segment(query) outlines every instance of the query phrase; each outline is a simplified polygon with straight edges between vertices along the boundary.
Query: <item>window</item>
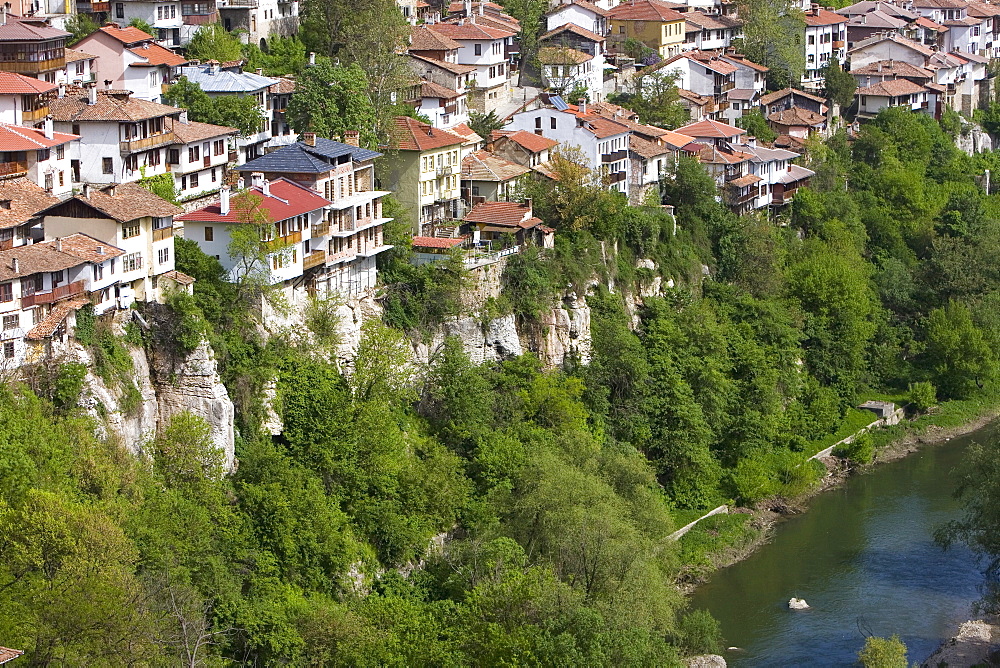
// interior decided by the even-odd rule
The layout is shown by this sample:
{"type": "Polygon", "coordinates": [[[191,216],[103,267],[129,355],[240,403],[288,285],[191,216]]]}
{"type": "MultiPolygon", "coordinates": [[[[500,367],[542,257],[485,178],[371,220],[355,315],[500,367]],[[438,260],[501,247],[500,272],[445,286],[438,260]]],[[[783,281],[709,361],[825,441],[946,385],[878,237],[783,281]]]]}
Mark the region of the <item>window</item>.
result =
{"type": "Polygon", "coordinates": [[[8,282],[0,284],[0,302],[8,302],[13,301],[13,291],[11,282],[8,282]]]}
{"type": "Polygon", "coordinates": [[[214,241],[214,228],[211,226],[205,226],[204,231],[204,241],[214,241]]]}
{"type": "Polygon", "coordinates": [[[122,238],[125,239],[134,237],[140,235],[140,225],[136,222],[132,223],[123,224],[122,231],[122,238]]]}
{"type": "Polygon", "coordinates": [[[6,331],[16,329],[20,326],[19,319],[19,314],[14,314],[12,315],[8,315],[3,317],[3,330],[6,331]]]}
{"type": "Polygon", "coordinates": [[[482,54],[482,46],[479,42],[474,45],[474,55],[479,56],[483,55],[482,54]]]}
{"type": "Polygon", "coordinates": [[[64,277],[64,272],[60,270],[61,271],[51,272],[50,276],[53,288],[58,286],[63,283],[64,277]]]}
{"type": "Polygon", "coordinates": [[[151,151],[147,154],[147,162],[149,166],[158,166],[161,161],[161,153],[159,149],[151,151]]]}
{"type": "Polygon", "coordinates": [[[37,274],[32,276],[23,278],[21,280],[21,292],[22,296],[29,296],[44,290],[44,278],[42,274],[37,274]]]}
{"type": "Polygon", "coordinates": [[[181,180],[181,190],[186,190],[188,186],[187,185],[187,177],[182,175],[181,180]]]}
{"type": "Polygon", "coordinates": [[[115,8],[115,14],[116,18],[123,19],[125,18],[124,3],[116,3],[115,8]]]}
{"type": "Polygon", "coordinates": [[[3,346],[4,358],[11,359],[15,357],[15,350],[13,341],[5,341],[3,346]]]}
{"type": "Polygon", "coordinates": [[[555,117],[551,117],[553,118],[550,118],[550,128],[554,130],[555,129],[557,128],[557,120],[555,117]]]}
{"type": "Polygon", "coordinates": [[[217,182],[217,172],[216,168],[212,168],[211,171],[211,179],[212,183],[217,182]]]}
{"type": "Polygon", "coordinates": [[[225,145],[224,140],[217,140],[213,142],[213,152],[215,156],[223,155],[225,149],[225,145]]]}
{"type": "Polygon", "coordinates": [[[167,162],[170,164],[179,164],[179,149],[167,149],[167,162]]]}
{"type": "Polygon", "coordinates": [[[93,281],[99,281],[103,279],[103,275],[104,269],[103,264],[93,264],[93,281]]]}
{"type": "Polygon", "coordinates": [[[807,44],[811,45],[815,44],[815,36],[813,35],[808,35],[807,38],[807,44]]]}
{"type": "Polygon", "coordinates": [[[65,171],[61,171],[57,174],[59,174],[59,184],[60,186],[64,186],[65,182],[65,171]]]}
{"type": "Polygon", "coordinates": [[[541,129],[542,125],[542,118],[540,117],[536,117],[535,122],[535,128],[537,129],[541,129]]]}
{"type": "Polygon", "coordinates": [[[159,264],[164,264],[169,262],[170,256],[170,247],[165,247],[157,250],[157,259],[159,264]]]}
{"type": "Polygon", "coordinates": [[[78,124],[73,124],[72,127],[72,134],[79,135],[80,135],[80,125],[78,124]]]}
{"type": "Polygon", "coordinates": [[[85,66],[84,61],[76,61],[75,67],[75,71],[76,75],[82,76],[85,71],[85,66]]]}
{"type": "Polygon", "coordinates": [[[59,159],[64,159],[65,153],[65,145],[60,145],[56,147],[56,158],[59,159]]]}
{"type": "Polygon", "coordinates": [[[102,158],[102,172],[105,174],[113,174],[113,159],[109,157],[104,157],[106,158],[102,158]]]}
{"type": "Polygon", "coordinates": [[[198,173],[194,173],[190,175],[189,182],[189,186],[192,188],[198,188],[198,173]]]}
{"type": "Polygon", "coordinates": [[[127,272],[137,270],[142,268],[142,257],[140,252],[130,254],[123,256],[123,272],[127,272]]]}
{"type": "Polygon", "coordinates": [[[194,146],[189,148],[189,154],[188,161],[193,163],[200,160],[200,147],[194,146]]]}

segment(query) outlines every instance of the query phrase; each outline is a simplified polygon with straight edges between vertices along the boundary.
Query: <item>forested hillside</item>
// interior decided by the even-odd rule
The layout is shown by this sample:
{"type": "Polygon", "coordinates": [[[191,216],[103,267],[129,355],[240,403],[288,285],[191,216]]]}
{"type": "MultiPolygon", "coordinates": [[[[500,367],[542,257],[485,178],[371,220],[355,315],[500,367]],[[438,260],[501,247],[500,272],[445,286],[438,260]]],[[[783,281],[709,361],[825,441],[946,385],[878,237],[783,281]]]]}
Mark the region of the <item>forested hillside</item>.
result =
{"type": "Polygon", "coordinates": [[[860,396],[916,396],[922,406],[939,398],[992,397],[1000,330],[1000,210],[973,178],[1000,164],[994,153],[967,157],[931,117],[892,109],[865,126],[852,144],[842,132],[809,150],[817,178],[775,219],[730,214],[701,165],[682,161],[662,185],[678,224],[659,206],[630,207],[609,191],[587,185],[579,168],[556,159],[562,180],[529,188],[537,215],[558,230],[552,252],[528,251],[507,263],[502,296],[483,307],[483,319],[513,313],[524,328],[567,293],[585,294],[593,313],[593,360],[546,371],[532,354],[477,368],[452,338],[433,353],[429,366],[411,365],[412,342],[463,311],[461,263],[410,266],[404,238],[383,259],[385,322],[368,322],[349,375],[336,363],[334,309],[319,301],[307,313],[308,335],[263,336],[251,313],[262,286],[227,284],[219,263],[185,242],[177,243],[178,267],[196,278],[194,297],[178,295],[141,345],[189,348],[207,336],[238,410],[237,469],[226,476],[200,420],[181,414],[136,459],[113,440],[100,440],[78,406],[80,373],[70,365],[0,391],[0,641],[25,650],[28,665],[223,665],[663,665],[714,647],[717,632],[706,614],[686,612],[676,583],[691,553],[666,537],[695,510],[802,492],[820,473],[804,460],[848,419],[860,396]],[[271,406],[284,425],[280,437],[265,431],[270,380],[275,380],[271,406]],[[658,277],[675,281],[662,297],[635,298],[658,277]]]}

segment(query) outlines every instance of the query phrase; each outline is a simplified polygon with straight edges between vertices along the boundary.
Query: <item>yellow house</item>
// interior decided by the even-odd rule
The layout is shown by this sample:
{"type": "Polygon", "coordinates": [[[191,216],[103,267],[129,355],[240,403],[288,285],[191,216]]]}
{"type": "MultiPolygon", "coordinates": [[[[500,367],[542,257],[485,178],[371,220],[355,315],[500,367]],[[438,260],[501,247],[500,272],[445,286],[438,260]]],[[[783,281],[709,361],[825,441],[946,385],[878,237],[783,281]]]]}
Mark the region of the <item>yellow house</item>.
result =
{"type": "Polygon", "coordinates": [[[466,138],[447,130],[438,129],[409,117],[397,117],[394,122],[392,146],[398,153],[391,159],[388,177],[389,189],[394,192],[398,201],[409,211],[415,234],[422,234],[425,227],[432,227],[460,217],[459,205],[461,196],[462,146],[466,138]]]}
{"type": "Polygon", "coordinates": [[[629,0],[618,5],[608,13],[611,30],[607,40],[619,51],[627,39],[632,38],[640,41],[655,51],[663,58],[668,58],[681,52],[685,38],[685,16],[677,9],[688,10],[687,6],[659,0],[629,0]]]}

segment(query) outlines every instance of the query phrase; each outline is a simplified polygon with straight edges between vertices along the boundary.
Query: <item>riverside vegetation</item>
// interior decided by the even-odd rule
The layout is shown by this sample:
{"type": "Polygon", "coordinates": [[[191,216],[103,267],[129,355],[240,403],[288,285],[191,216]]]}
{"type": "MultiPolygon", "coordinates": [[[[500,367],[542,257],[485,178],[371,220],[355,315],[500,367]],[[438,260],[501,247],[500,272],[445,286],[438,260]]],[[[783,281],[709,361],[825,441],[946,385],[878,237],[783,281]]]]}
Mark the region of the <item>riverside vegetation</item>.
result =
{"type": "Polygon", "coordinates": [[[308,336],[262,335],[252,304],[267,289],[250,279],[228,283],[218,262],[179,238],[177,268],[198,278],[193,296],[174,294],[152,333],[132,333],[127,343],[102,329],[90,339],[116,361],[125,343],[176,347],[180,355],[207,337],[237,408],[239,467],[225,476],[202,421],[185,413],[173,419],[136,459],[113,440],[101,440],[75,403],[83,381],[79,366],[67,365],[0,390],[0,639],[25,651],[29,665],[223,665],[663,665],[718,647],[718,627],[705,612],[687,611],[675,582],[702,553],[695,544],[665,538],[688,518],[724,501],[745,504],[800,493],[821,474],[807,459],[841,427],[861,395],[912,397],[918,408],[953,399],[975,404],[993,401],[1000,332],[1000,208],[973,180],[986,167],[997,171],[997,154],[963,155],[945,129],[927,116],[891,109],[866,125],[852,145],[842,133],[809,150],[817,176],[778,220],[735,216],[716,200],[716,186],[697,163],[683,160],[663,184],[665,202],[676,206],[677,224],[658,206],[630,207],[607,190],[586,185],[587,174],[565,157],[556,159],[561,181],[527,186],[538,215],[558,229],[554,250],[513,256],[504,271],[502,296],[485,305],[483,319],[513,313],[526,329],[568,291],[586,295],[592,311],[593,359],[546,371],[532,354],[477,368],[456,339],[447,339],[426,366],[410,366],[410,338],[426,338],[442,320],[461,314],[464,274],[459,261],[412,267],[404,234],[382,259],[384,321],[367,323],[349,376],[335,363],[335,308],[320,300],[307,311],[308,336]],[[265,388],[274,378],[283,434],[266,434],[265,388]],[[658,276],[673,278],[676,286],[635,306],[634,295],[658,276]],[[637,268],[637,259],[653,259],[656,269],[637,268]]]}

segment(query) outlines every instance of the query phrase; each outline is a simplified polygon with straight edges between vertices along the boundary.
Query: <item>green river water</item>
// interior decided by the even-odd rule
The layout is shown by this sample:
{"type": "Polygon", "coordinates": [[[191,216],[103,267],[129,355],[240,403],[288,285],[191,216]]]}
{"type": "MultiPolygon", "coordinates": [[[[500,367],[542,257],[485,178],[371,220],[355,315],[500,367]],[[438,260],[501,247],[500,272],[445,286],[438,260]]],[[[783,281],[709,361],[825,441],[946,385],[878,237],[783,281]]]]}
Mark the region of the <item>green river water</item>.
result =
{"type": "Polygon", "coordinates": [[[922,661],[970,615],[984,577],[974,556],[964,545],[944,551],[933,542],[934,529],[960,514],[959,504],[952,496],[955,486],[954,470],[971,441],[985,442],[1000,436],[1000,424],[994,423],[970,434],[941,444],[928,446],[906,458],[875,468],[872,472],[850,478],[842,487],[819,495],[810,502],[808,511],[778,525],[773,540],[746,560],[717,573],[693,595],[693,607],[708,609],[721,622],[726,644],[741,649],[725,653],[730,666],[852,666],[867,634],[886,636],[898,633],[910,649],[910,661],[922,661]],[[791,612],[786,605],[792,596],[806,599],[811,609],[791,612]]]}

